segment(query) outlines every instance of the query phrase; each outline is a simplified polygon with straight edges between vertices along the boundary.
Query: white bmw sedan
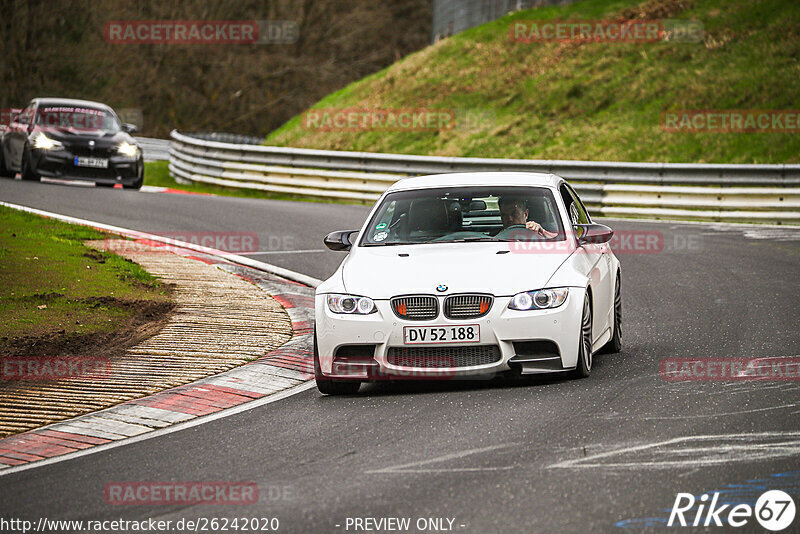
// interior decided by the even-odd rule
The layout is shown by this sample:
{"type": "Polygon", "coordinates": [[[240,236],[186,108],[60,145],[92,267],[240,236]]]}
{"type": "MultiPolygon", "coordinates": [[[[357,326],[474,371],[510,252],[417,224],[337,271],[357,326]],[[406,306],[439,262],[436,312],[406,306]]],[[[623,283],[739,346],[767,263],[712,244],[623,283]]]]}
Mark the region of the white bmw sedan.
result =
{"type": "Polygon", "coordinates": [[[518,374],[569,373],[578,378],[590,375],[594,353],[600,350],[620,351],[622,318],[619,263],[608,246],[613,230],[592,222],[580,198],[564,179],[551,174],[489,172],[435,175],[403,179],[391,186],[379,199],[360,230],[333,232],[324,238],[330,249],[350,251],[335,273],[316,289],[314,355],[316,385],[325,394],[354,394],[362,382],[399,379],[440,380],[510,372],[518,374]]]}

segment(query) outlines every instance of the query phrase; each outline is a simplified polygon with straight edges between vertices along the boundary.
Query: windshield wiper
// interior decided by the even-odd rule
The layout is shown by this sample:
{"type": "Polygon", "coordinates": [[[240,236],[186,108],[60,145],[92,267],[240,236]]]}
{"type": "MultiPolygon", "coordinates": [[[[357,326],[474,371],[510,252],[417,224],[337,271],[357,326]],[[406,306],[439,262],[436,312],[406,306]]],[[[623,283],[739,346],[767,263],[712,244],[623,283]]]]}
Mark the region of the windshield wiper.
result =
{"type": "Polygon", "coordinates": [[[418,242],[380,242],[378,243],[365,243],[363,246],[367,247],[386,246],[409,245],[422,244],[418,242]]]}
{"type": "Polygon", "coordinates": [[[496,238],[486,236],[488,237],[469,237],[449,240],[435,241],[437,243],[447,243],[470,242],[495,241],[501,241],[496,238]]]}

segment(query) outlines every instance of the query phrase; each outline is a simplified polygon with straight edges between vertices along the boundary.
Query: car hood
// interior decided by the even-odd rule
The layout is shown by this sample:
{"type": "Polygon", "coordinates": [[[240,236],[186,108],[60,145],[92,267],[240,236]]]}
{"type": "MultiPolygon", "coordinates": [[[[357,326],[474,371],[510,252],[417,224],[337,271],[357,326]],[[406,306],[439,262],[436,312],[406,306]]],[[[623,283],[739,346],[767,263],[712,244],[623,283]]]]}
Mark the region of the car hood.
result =
{"type": "Polygon", "coordinates": [[[432,244],[405,246],[360,247],[344,260],[341,271],[345,289],[348,293],[367,296],[376,299],[387,299],[396,295],[417,293],[437,294],[437,286],[444,285],[448,288],[440,294],[448,294],[464,292],[484,292],[500,296],[543,287],[569,256],[572,250],[542,253],[522,253],[515,250],[512,243],[472,243],[432,244]]]}
{"type": "Polygon", "coordinates": [[[92,140],[96,142],[98,147],[108,147],[119,144],[124,141],[132,144],[136,143],[127,132],[111,132],[100,130],[92,130],[68,128],[56,127],[41,127],[38,129],[51,139],[72,144],[79,144],[92,140]]]}

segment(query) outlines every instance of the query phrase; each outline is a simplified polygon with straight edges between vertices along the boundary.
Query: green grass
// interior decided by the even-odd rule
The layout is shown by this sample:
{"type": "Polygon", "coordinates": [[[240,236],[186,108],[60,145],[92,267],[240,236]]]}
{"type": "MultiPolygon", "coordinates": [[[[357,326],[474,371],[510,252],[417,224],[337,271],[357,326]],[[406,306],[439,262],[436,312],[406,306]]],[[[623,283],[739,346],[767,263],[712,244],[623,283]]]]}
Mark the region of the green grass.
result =
{"type": "Polygon", "coordinates": [[[800,3],[791,0],[586,0],[565,6],[545,7],[515,13],[439,42],[320,100],[313,108],[426,108],[455,110],[458,120],[468,123],[455,129],[426,132],[394,131],[328,132],[304,129],[297,115],[267,137],[266,144],[310,148],[453,156],[677,162],[764,163],[800,163],[800,133],[668,133],[661,129],[661,116],[664,111],[710,109],[797,110],[800,94],[800,3]],[[509,25],[513,20],[548,19],[699,19],[706,31],[703,43],[516,43],[508,38],[509,25]]]}
{"type": "Polygon", "coordinates": [[[0,324],[0,353],[4,352],[3,346],[25,338],[69,339],[77,336],[111,332],[127,323],[146,302],[170,302],[170,289],[139,266],[117,255],[98,251],[83,244],[85,240],[104,239],[112,236],[89,228],[68,224],[0,206],[0,324]]]}
{"type": "MultiPolygon", "coordinates": [[[[297,200],[311,202],[335,202],[331,200],[319,199],[303,196],[268,192],[242,188],[232,188],[197,182],[190,184],[182,184],[177,182],[170,176],[167,161],[145,162],[145,174],[144,185],[163,187],[195,193],[228,196],[282,200],[297,200]]],[[[342,200],[340,203],[350,203],[342,200]]]]}

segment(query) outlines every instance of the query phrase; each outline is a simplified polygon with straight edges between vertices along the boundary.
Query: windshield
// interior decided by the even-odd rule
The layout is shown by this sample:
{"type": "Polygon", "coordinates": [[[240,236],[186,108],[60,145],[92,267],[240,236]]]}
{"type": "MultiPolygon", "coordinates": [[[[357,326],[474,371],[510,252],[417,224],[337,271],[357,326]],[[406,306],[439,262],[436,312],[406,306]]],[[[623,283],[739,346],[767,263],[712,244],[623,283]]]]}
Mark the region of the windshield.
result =
{"type": "Polygon", "coordinates": [[[115,133],[121,131],[121,126],[115,115],[107,110],[86,107],[64,106],[43,106],[37,111],[36,124],[44,127],[80,130],[100,130],[115,133]]]}
{"type": "Polygon", "coordinates": [[[366,246],[459,242],[542,240],[558,241],[564,239],[564,232],[552,192],[548,188],[536,187],[511,187],[471,186],[415,190],[390,193],[385,197],[369,223],[359,245],[366,246]],[[526,222],[537,222],[544,231],[537,232],[526,228],[526,222]]]}

